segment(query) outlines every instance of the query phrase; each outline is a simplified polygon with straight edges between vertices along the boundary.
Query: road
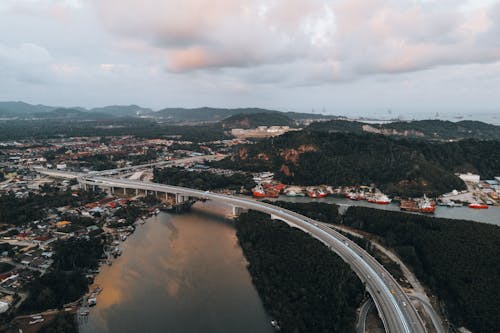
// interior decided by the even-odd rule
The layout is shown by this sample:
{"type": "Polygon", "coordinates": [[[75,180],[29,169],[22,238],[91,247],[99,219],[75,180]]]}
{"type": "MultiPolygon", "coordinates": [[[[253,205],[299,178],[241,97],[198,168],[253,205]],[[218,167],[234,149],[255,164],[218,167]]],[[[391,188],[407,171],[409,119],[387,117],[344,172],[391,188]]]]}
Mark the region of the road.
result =
{"type": "MultiPolygon", "coordinates": [[[[430,300],[426,293],[425,289],[413,273],[397,255],[374,240],[370,240],[373,246],[384,254],[391,260],[399,265],[405,277],[411,285],[413,290],[407,293],[410,299],[415,300],[422,304],[427,313],[428,317],[430,318],[437,333],[445,333],[446,331],[442,324],[441,318],[431,305],[430,300]]],[[[345,226],[322,223],[323,225],[352,235],[357,237],[364,238],[363,234],[356,232],[345,226]]]]}
{"type": "Polygon", "coordinates": [[[365,333],[366,329],[366,324],[367,316],[369,312],[374,305],[373,301],[370,297],[361,307],[360,312],[358,316],[358,322],[356,330],[357,333],[365,333]]]}
{"type": "Polygon", "coordinates": [[[286,223],[303,231],[322,242],[339,255],[353,270],[358,275],[372,297],[384,324],[386,331],[396,333],[427,332],[426,328],[417,311],[413,306],[408,297],[396,281],[382,265],[356,244],[336,231],[320,224],[319,222],[296,213],[265,203],[246,198],[219,194],[210,192],[174,186],[130,180],[87,175],[80,176],[78,181],[82,184],[109,187],[126,188],[177,194],[188,197],[213,200],[233,206],[262,212],[268,214],[273,218],[282,220],[286,223]]]}

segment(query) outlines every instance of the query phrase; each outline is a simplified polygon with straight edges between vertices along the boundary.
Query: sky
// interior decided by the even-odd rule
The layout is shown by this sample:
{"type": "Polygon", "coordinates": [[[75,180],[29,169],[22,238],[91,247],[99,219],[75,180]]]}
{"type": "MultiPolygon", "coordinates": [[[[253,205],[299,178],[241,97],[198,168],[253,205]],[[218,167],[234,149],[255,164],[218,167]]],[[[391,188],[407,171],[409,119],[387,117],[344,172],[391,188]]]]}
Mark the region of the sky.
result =
{"type": "Polygon", "coordinates": [[[137,104],[155,109],[167,107],[243,107],[252,106],[283,110],[366,115],[385,113],[408,116],[420,113],[451,112],[500,112],[500,0],[253,0],[0,0],[0,101],[18,100],[39,104],[92,107],[115,104],[137,104]]]}

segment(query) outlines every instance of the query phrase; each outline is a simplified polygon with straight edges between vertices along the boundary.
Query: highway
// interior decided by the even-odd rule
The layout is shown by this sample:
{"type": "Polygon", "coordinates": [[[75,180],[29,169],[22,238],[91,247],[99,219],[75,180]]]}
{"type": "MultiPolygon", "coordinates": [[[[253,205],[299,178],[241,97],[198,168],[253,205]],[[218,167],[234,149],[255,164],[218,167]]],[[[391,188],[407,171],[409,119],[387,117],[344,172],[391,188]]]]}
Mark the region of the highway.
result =
{"type": "Polygon", "coordinates": [[[242,197],[232,196],[174,186],[123,179],[119,179],[89,175],[74,174],[73,178],[77,176],[81,184],[152,191],[176,194],[195,198],[213,200],[233,206],[262,212],[268,214],[273,218],[278,219],[309,234],[323,243],[340,256],[353,270],[365,285],[373,299],[387,332],[396,333],[427,332],[426,328],[417,311],[413,306],[408,297],[396,281],[385,268],[358,245],[336,231],[319,223],[319,222],[291,211],[258,201],[242,197]]]}

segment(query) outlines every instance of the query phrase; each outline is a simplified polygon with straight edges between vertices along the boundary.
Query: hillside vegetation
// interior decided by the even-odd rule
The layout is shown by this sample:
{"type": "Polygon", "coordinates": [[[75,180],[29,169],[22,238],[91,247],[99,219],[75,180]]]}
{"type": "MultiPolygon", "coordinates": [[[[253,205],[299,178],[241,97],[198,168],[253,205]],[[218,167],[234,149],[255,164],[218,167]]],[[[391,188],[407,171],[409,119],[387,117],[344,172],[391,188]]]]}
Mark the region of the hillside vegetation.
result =
{"type": "Polygon", "coordinates": [[[240,114],[229,117],[222,121],[221,124],[223,128],[231,129],[238,128],[248,129],[249,128],[255,128],[259,126],[289,126],[291,127],[295,125],[295,122],[287,116],[283,114],[275,113],[256,113],[254,114],[240,114]]]}
{"type": "Polygon", "coordinates": [[[500,174],[500,141],[482,141],[466,140],[450,143],[440,143],[424,141],[412,141],[390,138],[382,135],[314,132],[303,131],[290,133],[252,145],[244,145],[230,157],[216,164],[223,167],[253,171],[274,171],[278,179],[287,184],[310,185],[328,184],[334,186],[375,184],[388,193],[409,196],[419,196],[425,193],[432,195],[445,193],[455,189],[460,190],[465,188],[464,183],[453,173],[470,171],[479,173],[484,177],[492,177],[500,174]]]}
{"type": "Polygon", "coordinates": [[[463,121],[455,122],[439,120],[427,120],[403,122],[394,122],[383,124],[368,124],[356,121],[338,120],[332,120],[324,122],[314,122],[307,128],[312,131],[362,133],[373,133],[396,137],[402,137],[426,139],[437,140],[448,140],[452,139],[457,140],[463,139],[500,140],[500,126],[497,126],[477,121],[463,121]]]}
{"type": "Polygon", "coordinates": [[[260,295],[267,313],[279,323],[282,332],[354,332],[354,325],[356,318],[356,310],[360,303],[364,293],[362,284],[346,263],[321,243],[301,231],[290,227],[283,222],[271,219],[268,215],[255,212],[250,212],[240,216],[236,221],[237,235],[245,256],[249,263],[248,268],[252,276],[252,280],[260,295]]]}

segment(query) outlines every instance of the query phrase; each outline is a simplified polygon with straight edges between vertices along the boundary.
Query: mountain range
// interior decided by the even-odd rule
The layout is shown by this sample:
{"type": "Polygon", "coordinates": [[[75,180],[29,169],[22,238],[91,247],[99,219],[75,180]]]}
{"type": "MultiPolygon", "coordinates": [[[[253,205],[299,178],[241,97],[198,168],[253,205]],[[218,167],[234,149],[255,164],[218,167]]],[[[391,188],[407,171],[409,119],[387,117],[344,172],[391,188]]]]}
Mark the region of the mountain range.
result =
{"type": "Polygon", "coordinates": [[[284,112],[259,108],[214,108],[210,107],[192,108],[165,108],[158,111],[134,105],[115,105],[88,109],[80,107],[57,107],[42,105],[34,105],[22,102],[0,102],[0,118],[5,119],[24,119],[28,120],[39,119],[62,119],[73,117],[80,119],[95,120],[107,118],[132,117],[150,118],[172,123],[201,123],[218,122],[235,115],[244,114],[275,114],[284,115],[293,120],[320,119],[336,119],[336,116],[293,112],[284,112]]]}

